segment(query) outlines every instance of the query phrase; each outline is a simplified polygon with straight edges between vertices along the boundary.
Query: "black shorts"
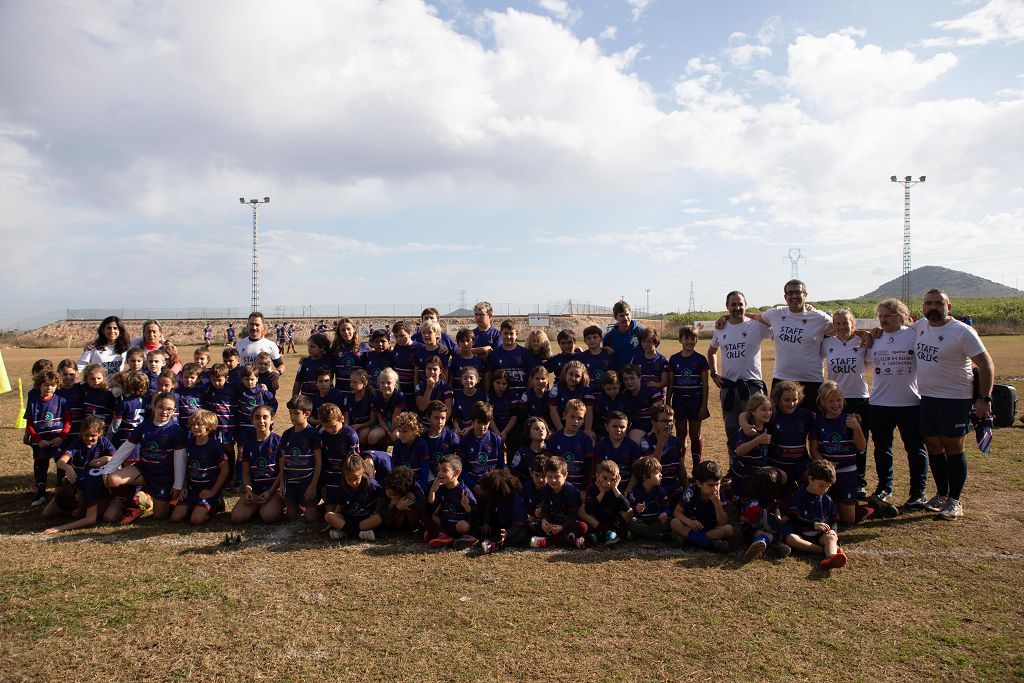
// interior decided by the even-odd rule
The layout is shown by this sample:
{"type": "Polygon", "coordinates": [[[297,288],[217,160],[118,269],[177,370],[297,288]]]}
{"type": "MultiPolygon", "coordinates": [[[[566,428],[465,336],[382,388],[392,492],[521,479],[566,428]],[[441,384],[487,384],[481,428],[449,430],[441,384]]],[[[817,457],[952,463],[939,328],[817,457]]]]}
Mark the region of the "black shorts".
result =
{"type": "Polygon", "coordinates": [[[923,438],[935,436],[941,436],[953,438],[961,437],[967,434],[970,428],[969,416],[972,403],[971,399],[949,399],[924,396],[921,400],[919,415],[919,435],[923,438]]]}

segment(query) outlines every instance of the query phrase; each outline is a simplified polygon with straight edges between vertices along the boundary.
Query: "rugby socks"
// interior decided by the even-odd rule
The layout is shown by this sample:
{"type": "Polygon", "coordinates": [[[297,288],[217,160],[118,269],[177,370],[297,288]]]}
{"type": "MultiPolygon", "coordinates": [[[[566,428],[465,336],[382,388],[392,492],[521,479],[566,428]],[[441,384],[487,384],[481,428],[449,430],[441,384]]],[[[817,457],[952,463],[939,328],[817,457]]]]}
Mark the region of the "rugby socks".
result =
{"type": "Polygon", "coordinates": [[[691,442],[692,446],[691,456],[693,465],[695,466],[701,462],[703,450],[702,438],[698,438],[697,440],[691,442]]]}
{"type": "MultiPolygon", "coordinates": [[[[937,490],[937,495],[945,497],[949,495],[949,479],[947,465],[947,457],[944,452],[935,454],[929,453],[928,458],[937,490]]],[[[964,476],[966,478],[966,468],[964,476]]]]}
{"type": "Polygon", "coordinates": [[[958,500],[961,498],[962,492],[967,478],[968,470],[967,458],[965,453],[953,455],[947,455],[946,462],[948,486],[948,497],[958,500]]]}
{"type": "Polygon", "coordinates": [[[869,504],[858,504],[855,508],[855,523],[858,523],[864,519],[873,516],[877,511],[874,507],[869,504]]]}
{"type": "Polygon", "coordinates": [[[50,460],[48,456],[36,456],[33,462],[34,478],[39,495],[45,494],[50,460]]]}
{"type": "Polygon", "coordinates": [[[771,545],[772,543],[771,539],[767,535],[760,533],[755,536],[755,541],[763,541],[766,545],[771,545]]]}
{"type": "Polygon", "coordinates": [[[705,548],[710,546],[711,540],[703,532],[691,530],[686,534],[686,540],[691,543],[705,548]]]}

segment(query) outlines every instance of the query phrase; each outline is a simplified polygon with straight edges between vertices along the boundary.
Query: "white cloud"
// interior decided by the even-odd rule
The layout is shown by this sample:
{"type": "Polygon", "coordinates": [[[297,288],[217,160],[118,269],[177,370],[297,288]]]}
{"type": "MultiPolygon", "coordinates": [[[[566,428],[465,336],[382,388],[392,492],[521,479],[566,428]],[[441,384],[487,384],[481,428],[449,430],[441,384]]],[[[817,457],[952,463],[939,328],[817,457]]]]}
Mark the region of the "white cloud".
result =
{"type": "Polygon", "coordinates": [[[644,13],[652,0],[625,0],[631,9],[631,13],[633,21],[638,21],[644,13]]]}
{"type": "Polygon", "coordinates": [[[625,70],[633,65],[643,48],[643,43],[637,43],[620,52],[614,53],[609,57],[618,70],[625,70]]]}
{"type": "Polygon", "coordinates": [[[550,14],[561,21],[571,24],[577,23],[582,16],[582,11],[578,8],[574,8],[565,0],[537,0],[537,5],[550,14]]]}
{"type": "Polygon", "coordinates": [[[617,27],[613,25],[609,25],[604,28],[599,34],[599,38],[602,40],[615,40],[617,33],[617,27]]]}
{"type": "Polygon", "coordinates": [[[982,45],[993,42],[1011,44],[1024,41],[1024,4],[1019,0],[990,0],[984,6],[956,19],[936,22],[932,25],[942,30],[970,34],[966,37],[954,38],[941,38],[925,41],[925,45],[982,45]]]}
{"type": "Polygon", "coordinates": [[[757,35],[758,42],[764,45],[772,44],[782,39],[785,31],[781,18],[777,16],[772,16],[765,21],[760,28],[757,35]]]}
{"type": "Polygon", "coordinates": [[[726,52],[734,66],[739,66],[744,67],[749,65],[755,57],[760,58],[771,56],[771,50],[769,47],[762,45],[742,44],[734,47],[727,48],[726,52]]]}
{"type": "Polygon", "coordinates": [[[925,87],[958,64],[958,58],[950,53],[940,53],[929,59],[922,60],[908,50],[885,51],[878,46],[870,44],[859,47],[851,35],[833,33],[823,37],[804,35],[788,46],[789,66],[787,76],[788,85],[798,95],[813,105],[831,114],[853,111],[869,105],[899,101],[914,91],[925,87]]]}

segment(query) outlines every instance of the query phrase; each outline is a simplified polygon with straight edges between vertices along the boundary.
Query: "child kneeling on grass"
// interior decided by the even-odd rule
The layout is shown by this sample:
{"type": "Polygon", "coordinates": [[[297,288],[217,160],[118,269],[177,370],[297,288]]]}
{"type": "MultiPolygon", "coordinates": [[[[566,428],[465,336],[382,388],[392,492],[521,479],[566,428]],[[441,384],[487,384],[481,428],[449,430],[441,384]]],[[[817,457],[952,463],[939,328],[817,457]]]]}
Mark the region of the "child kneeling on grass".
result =
{"type": "Polygon", "coordinates": [[[332,527],[329,533],[331,540],[359,539],[365,541],[376,541],[376,535],[374,531],[382,522],[380,511],[386,498],[383,488],[371,477],[367,475],[367,467],[362,456],[355,454],[348,456],[343,466],[343,480],[337,491],[338,498],[336,511],[330,511],[325,514],[325,522],[332,527]]]}
{"type": "Polygon", "coordinates": [[[674,516],[670,523],[676,542],[681,545],[685,542],[720,553],[728,553],[730,549],[728,538],[733,534],[733,529],[724,510],[720,496],[720,483],[722,478],[716,461],[704,460],[694,467],[693,476],[695,482],[684,490],[674,510],[674,516]]]}
{"type": "Polygon", "coordinates": [[[818,565],[826,569],[838,569],[846,564],[847,556],[838,544],[838,536],[834,528],[839,519],[839,514],[832,500],[826,493],[836,480],[835,468],[829,461],[815,460],[809,466],[807,472],[808,479],[805,487],[800,488],[792,497],[787,508],[787,520],[782,530],[786,543],[795,550],[805,553],[825,555],[818,565]]]}
{"type": "Polygon", "coordinates": [[[57,467],[65,476],[55,495],[47,504],[42,513],[44,519],[51,519],[67,512],[71,512],[75,520],[60,526],[46,529],[43,533],[47,535],[94,525],[110,499],[110,495],[103,483],[102,477],[96,470],[114,455],[116,448],[103,434],[106,428],[103,418],[96,416],[88,416],[83,419],[80,436],[64,448],[57,462],[57,467]]]}
{"type": "Polygon", "coordinates": [[[187,493],[172,503],[171,522],[183,522],[187,517],[194,526],[206,523],[212,515],[225,509],[222,491],[229,475],[227,456],[219,443],[210,436],[215,435],[218,425],[218,417],[211,412],[201,409],[189,416],[188,423],[191,434],[186,440],[187,493]]]}
{"type": "Polygon", "coordinates": [[[480,530],[485,539],[481,543],[484,554],[491,554],[505,547],[526,546],[530,539],[529,514],[526,503],[520,493],[522,485],[518,478],[507,468],[488,471],[479,480],[478,485],[481,490],[486,506],[480,530]]]}

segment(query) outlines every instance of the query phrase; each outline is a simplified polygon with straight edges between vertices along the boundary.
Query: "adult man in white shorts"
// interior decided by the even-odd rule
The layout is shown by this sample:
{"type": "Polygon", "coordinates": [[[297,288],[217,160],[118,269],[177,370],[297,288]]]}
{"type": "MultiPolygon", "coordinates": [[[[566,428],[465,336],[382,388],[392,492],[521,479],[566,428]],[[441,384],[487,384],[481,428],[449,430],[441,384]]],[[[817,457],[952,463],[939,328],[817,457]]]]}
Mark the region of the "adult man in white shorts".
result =
{"type": "Polygon", "coordinates": [[[947,296],[941,289],[932,289],[925,296],[922,309],[925,317],[914,324],[917,335],[915,349],[918,385],[921,395],[919,432],[925,443],[937,492],[925,505],[926,509],[938,512],[938,519],[953,520],[962,516],[961,496],[967,477],[967,461],[964,449],[965,436],[970,430],[969,419],[972,403],[977,417],[984,418],[990,413],[994,371],[993,362],[975,330],[950,316],[951,305],[947,296]],[[972,402],[973,385],[972,360],[978,369],[978,398],[972,402]]]}
{"type": "Polygon", "coordinates": [[[242,365],[255,365],[258,354],[266,350],[271,356],[275,368],[279,373],[284,374],[285,370],[284,362],[277,344],[271,340],[264,337],[266,326],[263,314],[259,312],[252,312],[247,319],[248,338],[239,339],[235,344],[241,358],[242,365]]]}

